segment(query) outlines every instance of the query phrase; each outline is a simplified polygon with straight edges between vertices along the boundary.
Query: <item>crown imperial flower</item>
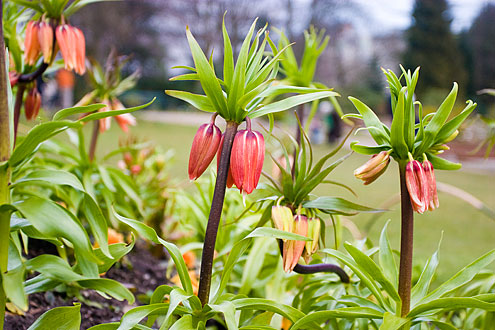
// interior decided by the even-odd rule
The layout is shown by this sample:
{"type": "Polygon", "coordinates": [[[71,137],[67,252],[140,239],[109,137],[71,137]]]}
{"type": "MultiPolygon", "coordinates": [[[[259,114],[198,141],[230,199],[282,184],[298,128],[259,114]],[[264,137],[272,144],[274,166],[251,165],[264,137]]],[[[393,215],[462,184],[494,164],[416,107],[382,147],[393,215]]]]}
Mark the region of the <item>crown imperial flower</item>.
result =
{"type": "Polygon", "coordinates": [[[66,70],[73,70],[82,76],[86,71],[85,62],[85,40],[84,35],[81,30],[68,24],[62,24],[57,27],[56,32],[56,38],[64,60],[66,70]]]}
{"type": "Polygon", "coordinates": [[[406,185],[409,193],[412,206],[414,211],[421,214],[425,212],[428,208],[429,203],[430,199],[430,190],[426,175],[423,167],[421,163],[416,160],[412,160],[407,163],[406,168],[406,185]]]}
{"type": "Polygon", "coordinates": [[[263,165],[265,150],[264,139],[262,134],[256,131],[251,130],[251,124],[249,118],[246,117],[247,128],[236,133],[233,144],[231,156],[231,169],[235,185],[242,191],[244,191],[249,195],[257,186],[261,173],[263,165]]]}
{"type": "Polygon", "coordinates": [[[390,161],[390,151],[381,151],[380,153],[373,155],[371,159],[369,160],[363,165],[355,170],[354,173],[355,177],[364,181],[364,184],[367,185],[375,181],[380,175],[384,173],[390,161]]]}
{"type": "Polygon", "coordinates": [[[190,180],[194,180],[201,176],[211,162],[218,150],[222,134],[219,128],[214,123],[216,117],[216,113],[210,123],[201,125],[198,130],[194,138],[190,154],[188,171],[190,180]]]}
{"type": "Polygon", "coordinates": [[[45,22],[39,22],[38,37],[41,51],[43,55],[43,59],[44,63],[50,63],[52,57],[53,49],[53,41],[54,43],[53,36],[54,36],[52,27],[49,23],[45,22]]]}
{"type": "Polygon", "coordinates": [[[429,191],[429,195],[428,208],[431,212],[432,211],[439,207],[439,203],[436,184],[436,180],[434,172],[433,166],[430,161],[426,160],[424,160],[422,165],[424,170],[427,182],[427,184],[429,191]]]}
{"type": "MultiPolygon", "coordinates": [[[[306,241],[301,241],[289,240],[284,243],[283,250],[283,263],[284,271],[288,272],[292,271],[297,264],[299,260],[303,253],[305,247],[306,241]]],[[[307,236],[308,232],[308,218],[304,215],[295,215],[293,222],[293,233],[295,233],[303,236],[307,236]]]]}
{"type": "Polygon", "coordinates": [[[34,65],[36,62],[40,53],[40,46],[39,37],[40,23],[36,21],[31,21],[27,23],[25,34],[24,48],[25,52],[25,63],[28,65],[34,65]]]}
{"type": "Polygon", "coordinates": [[[41,96],[37,88],[33,87],[28,93],[27,97],[26,98],[24,106],[25,108],[25,115],[27,120],[31,120],[37,117],[41,104],[41,96]]]}

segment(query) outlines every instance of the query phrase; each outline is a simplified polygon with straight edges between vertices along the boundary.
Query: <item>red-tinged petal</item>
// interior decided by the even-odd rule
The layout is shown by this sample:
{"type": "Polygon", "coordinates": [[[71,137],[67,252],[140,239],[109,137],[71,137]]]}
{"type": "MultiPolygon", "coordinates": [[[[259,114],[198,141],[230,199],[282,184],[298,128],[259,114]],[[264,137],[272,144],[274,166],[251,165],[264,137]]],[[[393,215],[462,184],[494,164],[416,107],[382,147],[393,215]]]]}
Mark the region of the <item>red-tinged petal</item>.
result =
{"type": "Polygon", "coordinates": [[[217,152],[221,138],[221,130],[215,125],[211,123],[201,125],[194,138],[190,154],[188,171],[190,180],[194,180],[203,174],[211,162],[217,152]]]}
{"type": "MultiPolygon", "coordinates": [[[[306,215],[296,215],[294,219],[294,233],[299,234],[297,235],[307,236],[308,230],[308,221],[306,215]]],[[[293,241],[293,246],[292,261],[290,261],[290,270],[292,271],[297,264],[304,250],[306,243],[305,241],[293,241]]]]}
{"type": "Polygon", "coordinates": [[[51,59],[52,55],[53,47],[53,31],[52,27],[49,23],[43,22],[42,21],[39,25],[39,29],[38,34],[40,46],[43,55],[44,61],[44,63],[49,63],[51,59]]]}
{"type": "Polygon", "coordinates": [[[25,39],[25,60],[26,64],[31,65],[35,64],[40,52],[40,46],[38,37],[39,29],[39,23],[35,21],[29,21],[26,28],[25,39]]]}
{"type": "Polygon", "coordinates": [[[234,142],[231,159],[231,168],[235,183],[238,188],[248,194],[252,192],[257,186],[261,173],[263,165],[265,149],[263,136],[259,132],[248,130],[242,130],[237,133],[234,142]]]}
{"type": "Polygon", "coordinates": [[[424,199],[424,187],[422,186],[424,183],[424,173],[421,165],[418,161],[414,160],[409,162],[406,166],[406,184],[410,197],[413,210],[419,213],[422,213],[426,210],[427,206],[424,199]]]}
{"type": "MultiPolygon", "coordinates": [[[[110,129],[111,123],[111,117],[107,117],[99,119],[99,127],[100,133],[103,133],[109,129],[110,129]]],[[[111,105],[109,101],[107,100],[103,100],[101,103],[105,104],[106,106],[98,110],[100,111],[97,112],[103,112],[110,111],[111,107],[111,105]]]]}
{"type": "Polygon", "coordinates": [[[62,24],[64,25],[59,25],[56,29],[56,39],[60,49],[65,65],[65,69],[69,70],[73,70],[73,64],[71,50],[71,38],[72,32],[67,24],[62,24]]]}
{"type": "Polygon", "coordinates": [[[41,104],[41,96],[39,92],[35,86],[34,88],[30,90],[26,98],[24,106],[25,108],[25,115],[27,120],[30,120],[36,118],[39,112],[39,111],[41,104]]]}
{"type": "MultiPolygon", "coordinates": [[[[217,157],[217,174],[218,172],[218,171],[221,155],[223,147],[224,135],[223,133],[219,144],[219,145],[216,157],[217,157]]],[[[229,169],[227,178],[227,182],[226,184],[228,188],[231,188],[234,184],[234,180],[232,175],[232,171],[229,163],[229,169]]]]}
{"type": "Polygon", "coordinates": [[[427,160],[423,162],[423,167],[427,181],[427,185],[429,190],[428,209],[431,211],[439,207],[439,204],[436,184],[436,180],[433,167],[431,163],[431,162],[427,161],[427,160]]]}
{"type": "Polygon", "coordinates": [[[73,31],[75,40],[75,70],[79,75],[83,75],[86,71],[85,54],[86,49],[85,44],[85,38],[83,32],[79,29],[75,27],[73,27],[73,31]]]}
{"type": "Polygon", "coordinates": [[[128,133],[129,129],[128,127],[129,125],[134,126],[136,125],[136,121],[135,117],[130,114],[131,113],[128,113],[124,114],[118,115],[114,117],[123,132],[128,133]]]}
{"type": "Polygon", "coordinates": [[[231,169],[234,182],[237,188],[241,190],[245,190],[243,186],[244,182],[244,177],[245,173],[244,168],[245,164],[244,163],[245,159],[244,159],[246,143],[246,139],[248,131],[246,130],[241,130],[236,133],[233,144],[231,155],[231,169]]]}
{"type": "Polygon", "coordinates": [[[285,272],[289,272],[292,271],[291,264],[292,264],[294,249],[294,241],[290,240],[289,240],[283,243],[283,267],[285,272]]]}

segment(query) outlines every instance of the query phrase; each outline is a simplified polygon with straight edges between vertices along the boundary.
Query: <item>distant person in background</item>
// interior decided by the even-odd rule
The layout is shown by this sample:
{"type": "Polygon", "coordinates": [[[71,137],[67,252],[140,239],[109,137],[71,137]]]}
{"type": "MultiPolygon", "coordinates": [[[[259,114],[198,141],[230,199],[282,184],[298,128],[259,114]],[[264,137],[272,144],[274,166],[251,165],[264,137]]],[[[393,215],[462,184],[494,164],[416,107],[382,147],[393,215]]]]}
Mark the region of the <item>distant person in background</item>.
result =
{"type": "Polygon", "coordinates": [[[62,108],[68,108],[74,105],[74,87],[75,81],[74,74],[70,71],[64,69],[60,69],[56,75],[57,82],[59,89],[60,100],[60,104],[62,108]]]}
{"type": "Polygon", "coordinates": [[[332,105],[329,101],[325,101],[320,104],[322,114],[324,114],[326,119],[327,127],[327,142],[331,144],[335,142],[340,138],[341,132],[341,121],[340,117],[337,113],[332,105]]]}

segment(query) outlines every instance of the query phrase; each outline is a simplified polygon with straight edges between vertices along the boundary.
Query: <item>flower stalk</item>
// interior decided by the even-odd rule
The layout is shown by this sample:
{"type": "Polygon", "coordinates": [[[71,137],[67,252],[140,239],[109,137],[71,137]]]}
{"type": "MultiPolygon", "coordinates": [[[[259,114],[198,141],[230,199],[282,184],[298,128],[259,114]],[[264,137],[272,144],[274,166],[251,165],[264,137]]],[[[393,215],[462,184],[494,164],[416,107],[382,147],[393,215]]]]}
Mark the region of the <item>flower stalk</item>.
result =
{"type": "Polygon", "coordinates": [[[231,152],[235,135],[237,131],[238,125],[235,121],[227,121],[223,142],[221,155],[217,175],[215,187],[206,230],[201,262],[200,279],[198,296],[203,306],[207,304],[209,300],[215,244],[221,215],[223,207],[226,189],[227,179],[230,163],[231,152]]]}
{"type": "MultiPolygon", "coordinates": [[[[7,85],[8,79],[5,60],[5,48],[3,32],[3,24],[2,11],[0,11],[0,205],[6,204],[10,203],[9,185],[10,179],[10,169],[7,163],[4,163],[9,160],[11,147],[10,142],[10,124],[8,100],[8,87],[7,85]]],[[[7,271],[8,259],[8,252],[10,228],[10,212],[0,212],[0,271],[2,274],[7,271]]],[[[0,276],[0,329],[3,329],[4,324],[6,297],[5,293],[3,289],[2,276],[0,276]]],[[[0,0],[0,8],[3,8],[2,0],[0,0]]]]}
{"type": "Polygon", "coordinates": [[[399,162],[400,187],[401,195],[401,241],[400,258],[399,279],[398,292],[402,302],[401,307],[401,317],[405,317],[410,312],[411,288],[412,271],[413,249],[413,232],[414,226],[413,209],[409,193],[406,182],[406,168],[407,160],[399,162]]]}

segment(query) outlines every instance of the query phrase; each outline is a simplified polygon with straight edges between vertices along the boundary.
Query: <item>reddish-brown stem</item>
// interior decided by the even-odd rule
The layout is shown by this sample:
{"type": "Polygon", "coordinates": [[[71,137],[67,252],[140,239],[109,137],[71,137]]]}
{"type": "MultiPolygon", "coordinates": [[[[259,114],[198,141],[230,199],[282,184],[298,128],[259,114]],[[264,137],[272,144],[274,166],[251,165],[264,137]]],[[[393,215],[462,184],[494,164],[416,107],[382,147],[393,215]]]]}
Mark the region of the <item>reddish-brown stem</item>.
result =
{"type": "Polygon", "coordinates": [[[230,159],[231,151],[235,135],[237,131],[238,124],[232,121],[227,122],[222,149],[213,197],[206,230],[201,262],[200,279],[198,296],[203,306],[209,302],[209,298],[211,283],[212,271],[215,247],[216,239],[220,220],[224,202],[226,187],[228,172],[230,164],[230,159]]]}
{"type": "Polygon", "coordinates": [[[99,134],[100,122],[99,120],[95,120],[93,124],[93,130],[89,148],[89,160],[92,161],[94,160],[95,155],[96,151],[96,147],[99,134]]]}
{"type": "Polygon", "coordinates": [[[17,135],[18,127],[20,116],[21,109],[23,102],[23,98],[25,90],[25,84],[19,84],[17,88],[15,103],[14,108],[14,146],[15,144],[17,135]]]}
{"type": "Polygon", "coordinates": [[[414,226],[413,211],[408,190],[406,185],[405,172],[406,162],[399,162],[400,185],[401,197],[401,241],[400,260],[399,279],[398,292],[402,302],[401,307],[401,316],[404,317],[408,314],[410,309],[411,289],[412,270],[413,250],[413,230],[414,226]]]}

